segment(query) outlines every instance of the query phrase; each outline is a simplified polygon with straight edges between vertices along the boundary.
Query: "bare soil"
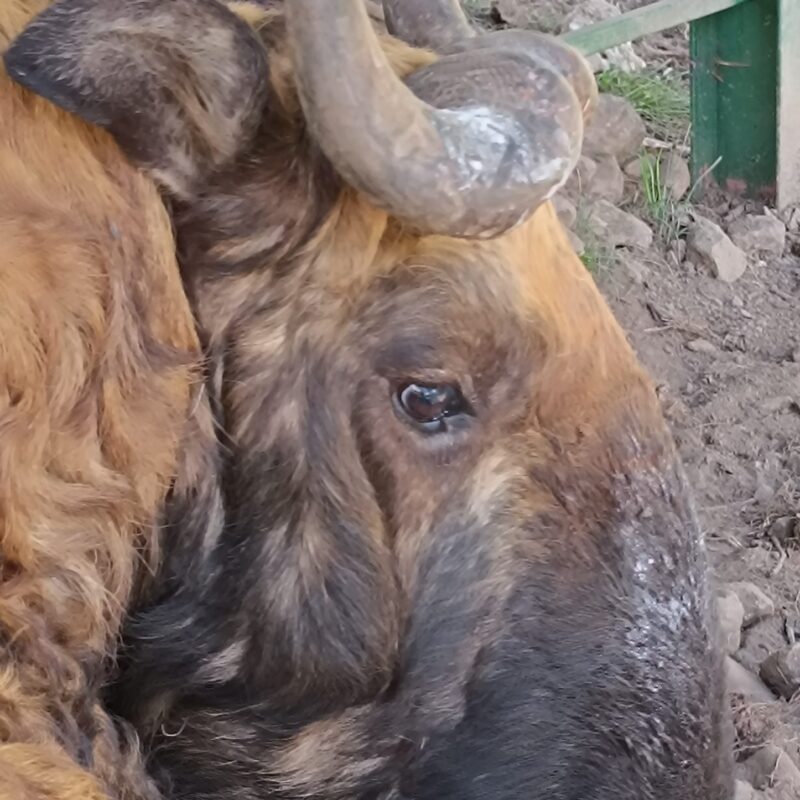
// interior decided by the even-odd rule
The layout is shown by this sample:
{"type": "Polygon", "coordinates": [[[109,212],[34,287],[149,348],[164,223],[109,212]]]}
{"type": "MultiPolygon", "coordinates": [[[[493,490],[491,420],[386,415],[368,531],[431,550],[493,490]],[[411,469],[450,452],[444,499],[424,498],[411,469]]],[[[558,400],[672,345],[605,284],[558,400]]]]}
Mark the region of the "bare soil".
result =
{"type": "MultiPolygon", "coordinates": [[[[775,603],[777,615],[743,632],[743,646],[735,658],[754,672],[769,653],[786,646],[796,631],[800,640],[800,554],[793,539],[783,542],[769,535],[773,520],[800,512],[800,258],[794,255],[771,261],[753,260],[743,278],[729,285],[684,264],[678,266],[655,250],[644,259],[624,254],[617,263],[595,276],[639,356],[657,382],[665,413],[674,433],[695,492],[698,514],[707,536],[717,583],[748,581],[758,585],[775,603]],[[700,338],[714,346],[695,353],[687,347],[700,338]]],[[[800,701],[776,701],[765,706],[737,708],[738,747],[744,756],[754,744],[769,742],[783,748],[800,764],[800,701]]],[[[715,218],[715,209],[700,209],[705,216],[715,218]]],[[[765,790],[763,797],[780,797],[765,790]]]]}

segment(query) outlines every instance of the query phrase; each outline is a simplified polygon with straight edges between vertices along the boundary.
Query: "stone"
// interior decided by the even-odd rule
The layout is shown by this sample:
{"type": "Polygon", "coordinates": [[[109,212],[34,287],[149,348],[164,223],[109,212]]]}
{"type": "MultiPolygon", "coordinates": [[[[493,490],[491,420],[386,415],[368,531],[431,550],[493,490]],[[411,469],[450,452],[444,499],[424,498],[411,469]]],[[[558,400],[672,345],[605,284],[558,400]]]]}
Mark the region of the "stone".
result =
{"type": "Polygon", "coordinates": [[[624,266],[633,281],[637,284],[641,285],[645,284],[649,276],[649,270],[647,266],[637,259],[631,256],[629,256],[624,259],[624,266]]]}
{"type": "Polygon", "coordinates": [[[709,354],[718,354],[718,348],[713,343],[701,338],[697,338],[689,341],[686,345],[687,349],[693,352],[709,354]]]}
{"type": "Polygon", "coordinates": [[[786,545],[792,539],[796,538],[798,528],[796,516],[782,516],[775,519],[770,526],[768,533],[770,538],[774,538],[781,544],[786,545]]]}
{"type": "Polygon", "coordinates": [[[575,168],[569,177],[564,188],[564,192],[571,197],[578,197],[584,195],[588,186],[591,182],[597,169],[597,165],[595,161],[585,156],[581,156],[575,168]]]}
{"type": "Polygon", "coordinates": [[[782,256],[786,246],[786,227],[782,221],[776,217],[768,214],[760,215],[743,215],[729,224],[728,233],[734,244],[746,252],[764,254],[776,257],[782,256]]]}
{"type": "Polygon", "coordinates": [[[708,219],[695,215],[694,220],[690,227],[687,239],[687,257],[696,262],[705,265],[715,277],[727,283],[731,283],[739,279],[744,273],[747,267],[747,259],[745,255],[730,239],[720,227],[708,219]]]}
{"type": "Polygon", "coordinates": [[[617,208],[606,200],[601,199],[593,202],[589,205],[587,217],[587,226],[598,239],[605,245],[612,248],[624,246],[643,250],[649,248],[653,240],[653,234],[648,225],[631,214],[617,208]]]}
{"type": "Polygon", "coordinates": [[[678,201],[686,195],[691,185],[691,176],[689,167],[686,161],[675,153],[668,153],[661,161],[659,173],[662,186],[664,190],[673,200],[678,201]]]}
{"type": "Polygon", "coordinates": [[[646,134],[644,122],[631,104],[623,98],[603,93],[599,96],[597,106],[585,131],[583,152],[593,158],[599,155],[612,155],[620,162],[625,163],[638,154],[643,144],[646,134]]]}
{"type": "Polygon", "coordinates": [[[717,596],[717,605],[721,643],[723,650],[726,654],[731,655],[737,651],[741,644],[741,633],[744,614],[744,609],[737,595],[733,591],[724,590],[717,596]]]}
{"type": "Polygon", "coordinates": [[[496,15],[503,21],[515,28],[528,28],[549,33],[559,33],[564,19],[574,5],[575,0],[550,0],[546,3],[534,3],[529,0],[493,0],[492,5],[496,15]]]}
{"type": "Polygon", "coordinates": [[[770,788],[774,793],[769,797],[782,798],[800,798],[800,770],[791,758],[783,749],[771,744],[763,747],[743,762],[742,767],[742,774],[748,778],[748,782],[757,790],[770,788]]]}
{"type": "Polygon", "coordinates": [[[770,654],[762,663],[759,670],[761,679],[775,692],[786,699],[790,699],[800,688],[800,642],[770,654]]]}
{"type": "Polygon", "coordinates": [[[572,230],[567,229],[566,233],[571,246],[578,256],[582,256],[585,251],[585,244],[572,230]]]}
{"type": "Polygon", "coordinates": [[[597,160],[595,172],[587,186],[586,192],[588,196],[607,200],[612,203],[617,204],[622,201],[624,193],[624,175],[615,157],[611,155],[600,155],[597,160]]]}
{"type": "Polygon", "coordinates": [[[762,680],[731,657],[725,656],[725,675],[726,691],[731,695],[740,695],[749,703],[770,703],[776,701],[776,697],[762,680]]]}
{"type": "Polygon", "coordinates": [[[725,585],[726,589],[734,592],[739,599],[744,610],[743,625],[745,629],[759,621],[775,614],[774,602],[757,586],[750,582],[733,582],[725,585]]]}
{"type": "MultiPolygon", "coordinates": [[[[607,0],[581,0],[563,19],[558,32],[563,33],[584,28],[592,24],[621,16],[621,11],[617,6],[607,0]]],[[[643,70],[646,66],[645,62],[636,52],[632,44],[629,42],[604,51],[598,55],[597,64],[592,67],[595,71],[603,71],[611,67],[627,72],[634,72],[643,70]]],[[[546,7],[550,3],[532,3],[530,4],[546,7]]]]}
{"type": "Polygon", "coordinates": [[[561,194],[556,194],[551,201],[554,209],[559,219],[564,226],[571,229],[575,224],[577,216],[577,211],[575,205],[567,198],[561,194]]]}
{"type": "Polygon", "coordinates": [[[755,794],[753,787],[747,782],[735,779],[733,800],[754,800],[755,794]]]}

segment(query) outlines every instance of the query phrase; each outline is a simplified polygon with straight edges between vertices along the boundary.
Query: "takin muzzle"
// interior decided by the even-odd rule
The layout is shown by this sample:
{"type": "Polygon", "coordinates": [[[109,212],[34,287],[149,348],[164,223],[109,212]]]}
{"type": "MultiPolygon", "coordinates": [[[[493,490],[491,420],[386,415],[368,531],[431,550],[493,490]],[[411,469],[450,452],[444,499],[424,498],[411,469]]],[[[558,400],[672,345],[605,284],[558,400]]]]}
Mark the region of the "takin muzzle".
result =
{"type": "Polygon", "coordinates": [[[545,798],[551,800],[730,800],[732,779],[721,672],[702,541],[681,469],[651,385],[547,202],[574,166],[596,89],[581,57],[544,36],[514,31],[476,36],[454,2],[384,2],[387,35],[357,0],[294,0],[286,20],[280,3],[219,5],[212,0],[58,1],[13,46],[6,59],[12,74],[49,98],[113,131],[130,156],[153,171],[172,194],[183,273],[206,348],[209,396],[217,419],[218,435],[194,443],[206,453],[168,508],[170,539],[157,593],[128,621],[126,657],[108,702],[138,725],[163,792],[173,798],[545,798]],[[115,71],[99,91],[91,69],[112,63],[115,71]],[[241,114],[233,121],[225,106],[234,86],[241,114]]]}

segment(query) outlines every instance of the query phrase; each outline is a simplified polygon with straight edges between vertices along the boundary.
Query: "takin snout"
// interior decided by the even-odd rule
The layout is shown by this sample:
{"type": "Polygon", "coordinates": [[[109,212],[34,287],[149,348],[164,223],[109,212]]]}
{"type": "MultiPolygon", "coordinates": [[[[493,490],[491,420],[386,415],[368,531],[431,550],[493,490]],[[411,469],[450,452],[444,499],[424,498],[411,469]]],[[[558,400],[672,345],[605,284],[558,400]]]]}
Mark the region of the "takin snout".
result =
{"type": "Polygon", "coordinates": [[[453,2],[384,2],[389,37],[356,0],[294,0],[285,20],[279,3],[231,5],[228,37],[187,28],[185,15],[224,11],[212,0],[58,1],[10,53],[15,75],[49,98],[108,128],[133,159],[153,169],[172,193],[183,274],[205,343],[218,437],[204,441],[217,472],[196,468],[191,493],[172,498],[169,521],[173,531],[155,595],[129,621],[121,675],[108,700],[144,737],[159,787],[172,798],[534,798],[562,800],[730,800],[732,781],[721,673],[702,542],[688,490],[653,389],[546,201],[573,170],[596,89],[581,58],[544,36],[511,31],[476,37],[453,2]],[[203,69],[205,51],[223,40],[253,56],[251,80],[235,87],[256,119],[210,171],[201,133],[225,128],[230,88],[203,69]],[[100,93],[85,70],[115,67],[100,93]]]}

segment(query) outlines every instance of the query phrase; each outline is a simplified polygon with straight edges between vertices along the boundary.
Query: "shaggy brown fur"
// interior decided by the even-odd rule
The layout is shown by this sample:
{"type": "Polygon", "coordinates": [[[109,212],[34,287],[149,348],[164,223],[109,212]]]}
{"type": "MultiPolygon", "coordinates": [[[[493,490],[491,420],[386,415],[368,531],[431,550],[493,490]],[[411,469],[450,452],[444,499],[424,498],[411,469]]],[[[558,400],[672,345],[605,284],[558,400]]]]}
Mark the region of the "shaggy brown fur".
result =
{"type": "MultiPolygon", "coordinates": [[[[0,70],[0,558],[0,799],[5,800],[87,800],[111,795],[120,798],[155,794],[139,763],[136,743],[113,725],[97,698],[138,573],[157,564],[159,510],[179,467],[179,450],[189,412],[194,409],[193,427],[209,424],[197,399],[199,345],[178,270],[170,219],[153,181],[135,170],[108,133],[89,125],[18,86],[0,70]]],[[[209,99],[224,95],[222,109],[206,106],[207,119],[193,129],[195,147],[217,165],[227,158],[225,132],[238,143],[247,109],[217,87],[223,77],[241,84],[230,26],[218,30],[228,41],[216,47],[207,37],[195,43],[216,70],[213,81],[196,79],[191,87],[174,87],[173,97],[189,96],[198,84],[209,99]]],[[[0,6],[0,50],[47,4],[38,0],[5,0],[0,6]]],[[[194,480],[189,459],[181,478],[194,480]]],[[[201,173],[203,160],[195,156],[191,164],[201,173]]],[[[162,164],[154,159],[148,165],[157,173],[162,164]]],[[[75,64],[75,74],[92,77],[75,64]]]]}
{"type": "MultiPolygon", "coordinates": [[[[446,798],[628,800],[727,800],[731,786],[723,729],[722,683],[700,531],[653,389],[548,204],[512,233],[481,243],[411,235],[343,184],[308,136],[295,93],[279,3],[266,12],[240,7],[259,32],[270,60],[269,92],[258,129],[235,161],[198,186],[166,179],[180,193],[175,213],[184,274],[211,363],[208,387],[220,427],[221,470],[215,475],[216,441],[196,438],[194,495],[171,498],[169,519],[180,531],[161,571],[160,590],[129,625],[127,664],[111,701],[143,732],[161,790],[175,798],[446,798]],[[445,433],[421,433],[400,406],[399,390],[408,381],[460,388],[469,407],[445,433]]],[[[71,50],[57,69],[43,68],[41,91],[68,105],[86,92],[58,79],[80,54],[71,50]]],[[[384,37],[384,45],[399,75],[432,61],[433,56],[384,37]]],[[[125,95],[94,99],[113,108],[136,100],[125,95]]],[[[145,127],[126,129],[132,155],[145,127]]],[[[184,47],[178,36],[162,42],[163,52],[184,47]]]]}

